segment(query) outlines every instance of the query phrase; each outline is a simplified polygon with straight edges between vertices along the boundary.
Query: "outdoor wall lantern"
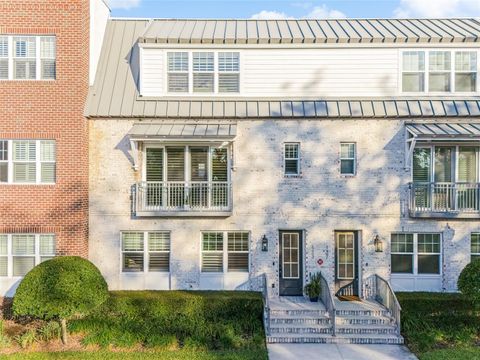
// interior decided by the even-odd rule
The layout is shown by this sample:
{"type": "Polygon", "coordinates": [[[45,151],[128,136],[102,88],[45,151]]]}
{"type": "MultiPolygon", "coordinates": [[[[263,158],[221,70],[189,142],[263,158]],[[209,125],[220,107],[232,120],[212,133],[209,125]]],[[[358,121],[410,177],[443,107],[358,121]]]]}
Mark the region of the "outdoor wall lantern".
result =
{"type": "Polygon", "coordinates": [[[374,242],[375,252],[383,252],[383,243],[381,239],[379,238],[378,234],[377,234],[374,239],[374,242]]]}
{"type": "Polygon", "coordinates": [[[267,252],[268,250],[268,240],[266,236],[267,235],[263,235],[262,239],[260,240],[262,241],[261,244],[262,247],[261,248],[263,252],[267,252]]]}

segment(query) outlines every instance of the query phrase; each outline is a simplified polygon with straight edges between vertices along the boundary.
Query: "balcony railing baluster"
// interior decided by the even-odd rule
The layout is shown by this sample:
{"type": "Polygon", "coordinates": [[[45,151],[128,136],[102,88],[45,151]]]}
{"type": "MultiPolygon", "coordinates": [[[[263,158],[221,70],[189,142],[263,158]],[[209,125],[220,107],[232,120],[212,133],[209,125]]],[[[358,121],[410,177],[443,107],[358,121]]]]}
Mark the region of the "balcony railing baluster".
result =
{"type": "Polygon", "coordinates": [[[460,214],[465,214],[480,215],[480,183],[467,183],[463,182],[449,183],[414,182],[409,184],[410,198],[409,210],[411,214],[427,216],[430,213],[433,217],[435,214],[456,216],[460,214]]]}
{"type": "Polygon", "coordinates": [[[191,212],[195,211],[206,212],[223,212],[232,210],[231,191],[231,182],[170,182],[140,182],[135,185],[135,198],[136,212],[191,212]]]}

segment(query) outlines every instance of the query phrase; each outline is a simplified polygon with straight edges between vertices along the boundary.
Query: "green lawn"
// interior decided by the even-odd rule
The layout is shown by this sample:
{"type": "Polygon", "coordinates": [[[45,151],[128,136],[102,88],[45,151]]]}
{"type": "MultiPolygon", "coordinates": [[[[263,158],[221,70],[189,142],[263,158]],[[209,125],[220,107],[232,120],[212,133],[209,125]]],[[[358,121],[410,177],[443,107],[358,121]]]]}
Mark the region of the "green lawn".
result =
{"type": "Polygon", "coordinates": [[[47,353],[23,353],[1,357],[2,359],[15,360],[97,360],[114,360],[118,359],[125,360],[199,360],[267,360],[266,351],[259,350],[225,351],[194,352],[192,351],[178,350],[180,351],[170,351],[148,352],[135,353],[131,352],[111,352],[107,351],[91,352],[69,352],[47,353]]]}
{"type": "Polygon", "coordinates": [[[446,359],[469,360],[480,359],[480,312],[473,310],[471,305],[459,294],[429,293],[397,293],[398,298],[402,307],[402,333],[409,348],[422,360],[442,360],[446,359]]]}

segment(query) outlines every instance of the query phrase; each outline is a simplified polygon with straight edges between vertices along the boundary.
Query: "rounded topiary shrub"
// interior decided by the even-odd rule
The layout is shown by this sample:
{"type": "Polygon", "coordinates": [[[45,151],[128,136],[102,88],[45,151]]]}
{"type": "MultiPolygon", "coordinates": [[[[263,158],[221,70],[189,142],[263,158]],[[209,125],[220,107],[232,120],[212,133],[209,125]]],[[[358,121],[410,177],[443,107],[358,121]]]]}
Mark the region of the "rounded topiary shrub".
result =
{"type": "Polygon", "coordinates": [[[108,299],[109,294],[107,285],[99,270],[88,260],[78,257],[69,256],[67,257],[57,257],[40,264],[30,271],[21,282],[14,297],[13,308],[14,314],[18,316],[30,316],[46,320],[53,319],[59,320],[62,325],[62,340],[66,343],[66,321],[72,318],[85,316],[108,299]]]}
{"type": "Polygon", "coordinates": [[[461,273],[458,282],[458,287],[462,294],[474,304],[478,307],[480,306],[480,259],[473,261],[464,268],[461,273]]]}

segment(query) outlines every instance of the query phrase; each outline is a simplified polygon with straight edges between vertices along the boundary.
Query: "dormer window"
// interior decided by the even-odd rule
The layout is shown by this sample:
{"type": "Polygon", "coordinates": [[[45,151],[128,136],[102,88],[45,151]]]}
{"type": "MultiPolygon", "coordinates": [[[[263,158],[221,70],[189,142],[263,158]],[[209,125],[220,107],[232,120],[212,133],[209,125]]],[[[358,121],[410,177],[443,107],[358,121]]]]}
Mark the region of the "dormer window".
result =
{"type": "Polygon", "coordinates": [[[434,50],[432,51],[404,51],[402,54],[402,75],[401,73],[402,84],[401,88],[403,93],[471,93],[477,91],[477,51],[466,51],[434,50]]]}
{"type": "Polygon", "coordinates": [[[195,52],[184,52],[167,52],[167,87],[168,93],[188,93],[192,94],[203,93],[211,94],[240,93],[240,59],[239,52],[215,52],[211,51],[195,52]]]}

